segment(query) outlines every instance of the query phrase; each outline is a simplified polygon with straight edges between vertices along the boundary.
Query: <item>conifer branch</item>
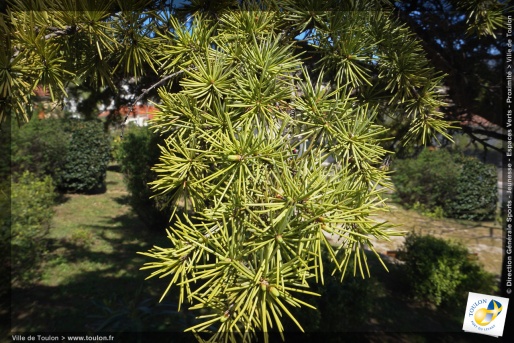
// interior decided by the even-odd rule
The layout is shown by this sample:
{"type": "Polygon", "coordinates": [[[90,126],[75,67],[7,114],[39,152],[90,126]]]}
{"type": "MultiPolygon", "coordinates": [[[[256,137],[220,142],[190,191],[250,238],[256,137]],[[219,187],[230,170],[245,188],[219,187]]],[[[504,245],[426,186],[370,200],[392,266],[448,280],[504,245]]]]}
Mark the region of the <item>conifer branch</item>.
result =
{"type": "Polygon", "coordinates": [[[125,124],[128,119],[129,115],[133,112],[133,109],[142,98],[150,92],[150,91],[163,84],[167,81],[181,74],[186,70],[183,69],[172,74],[171,74],[164,77],[154,84],[149,87],[145,89],[143,89],[142,93],[130,104],[129,109],[124,119],[122,124],[120,137],[123,138],[125,124]]]}

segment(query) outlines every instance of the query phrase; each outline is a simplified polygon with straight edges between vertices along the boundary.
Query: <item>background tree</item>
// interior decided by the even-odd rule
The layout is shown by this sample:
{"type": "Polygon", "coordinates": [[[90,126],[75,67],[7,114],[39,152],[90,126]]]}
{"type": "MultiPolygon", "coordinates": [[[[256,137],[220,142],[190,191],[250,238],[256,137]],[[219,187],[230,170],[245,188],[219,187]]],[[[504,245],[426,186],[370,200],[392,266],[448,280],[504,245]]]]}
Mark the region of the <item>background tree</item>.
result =
{"type": "Polygon", "coordinates": [[[502,53],[504,47],[501,39],[504,20],[503,13],[509,10],[507,1],[482,1],[433,0],[427,1],[410,0],[395,3],[395,11],[401,19],[416,34],[433,66],[446,74],[443,83],[447,89],[445,101],[447,104],[441,109],[449,120],[457,121],[462,131],[472,139],[483,144],[485,148],[499,149],[488,141],[489,137],[506,141],[507,136],[494,130],[475,119],[473,115],[478,115],[499,126],[503,126],[501,105],[503,100],[501,87],[503,70],[502,53]]]}
{"type": "Polygon", "coordinates": [[[3,51],[9,52],[1,56],[2,116],[13,115],[22,122],[27,115],[28,96],[39,83],[49,90],[52,99],[67,95],[68,83],[87,83],[100,91],[106,87],[115,92],[120,82],[141,85],[141,92],[132,104],[158,90],[159,112],[151,127],[166,139],[156,171],[160,176],[153,184],[156,193],[173,196],[170,206],[177,211],[179,203],[186,203],[184,217],[176,217],[176,223],[167,231],[172,247],[156,248],[144,254],[156,260],[144,266],[180,288],[180,303],[188,302],[201,313],[198,324],[188,329],[195,332],[213,331],[210,341],[242,339],[249,342],[261,330],[267,342],[269,330],[283,331],[282,317],[287,317],[301,327],[289,308],[310,305],[295,294],[311,294],[309,282],[323,282],[323,251],[327,253],[335,271],[343,278],[348,270],[363,277],[369,275],[364,248],[374,251],[370,237],[385,239],[396,233],[370,216],[384,208],[382,193],[389,186],[384,141],[395,147],[408,141],[423,144],[446,135],[450,126],[439,109],[443,104],[440,93],[443,75],[431,65],[415,35],[394,15],[394,7],[385,1],[329,1],[315,11],[310,1],[223,2],[220,6],[208,1],[192,1],[177,11],[166,10],[163,4],[137,0],[133,3],[106,1],[73,2],[12,0],[1,20],[3,51]]]}

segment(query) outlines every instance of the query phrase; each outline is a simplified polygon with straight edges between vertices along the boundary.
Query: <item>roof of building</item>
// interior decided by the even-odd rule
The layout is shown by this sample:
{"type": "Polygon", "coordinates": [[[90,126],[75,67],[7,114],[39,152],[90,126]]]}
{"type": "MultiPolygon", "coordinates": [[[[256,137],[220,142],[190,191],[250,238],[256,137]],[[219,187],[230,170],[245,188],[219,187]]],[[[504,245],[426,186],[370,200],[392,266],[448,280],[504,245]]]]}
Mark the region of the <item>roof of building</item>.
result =
{"type": "MultiPolygon", "coordinates": [[[[149,118],[147,119],[152,119],[155,112],[159,111],[155,106],[151,105],[137,105],[132,108],[132,112],[130,114],[129,111],[130,111],[129,106],[125,105],[119,108],[114,110],[115,115],[125,116],[129,113],[129,116],[137,117],[142,116],[149,118]]],[[[111,114],[113,110],[104,110],[97,116],[100,118],[104,118],[111,114]]]]}

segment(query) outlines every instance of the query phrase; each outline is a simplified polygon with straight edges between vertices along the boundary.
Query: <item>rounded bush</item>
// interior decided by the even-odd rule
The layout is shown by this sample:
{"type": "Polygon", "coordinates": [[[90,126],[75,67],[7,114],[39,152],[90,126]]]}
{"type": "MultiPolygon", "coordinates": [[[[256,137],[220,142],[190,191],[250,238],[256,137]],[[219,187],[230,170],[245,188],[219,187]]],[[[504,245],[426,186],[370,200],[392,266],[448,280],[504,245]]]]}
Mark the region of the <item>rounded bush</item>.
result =
{"type": "Polygon", "coordinates": [[[481,266],[468,258],[470,252],[461,244],[430,236],[422,236],[414,234],[408,234],[399,256],[405,262],[404,266],[406,278],[413,295],[418,300],[430,303],[437,306],[442,305],[454,306],[458,304],[463,304],[469,292],[487,293],[492,295],[497,289],[493,275],[483,270],[481,266]]]}
{"type": "Polygon", "coordinates": [[[159,160],[160,153],[159,144],[164,144],[162,138],[154,133],[146,127],[142,127],[132,126],[125,134],[122,140],[117,143],[117,150],[114,154],[119,162],[127,188],[130,194],[130,204],[138,215],[149,227],[162,228],[168,225],[171,215],[171,211],[167,204],[167,196],[158,196],[152,197],[154,194],[150,188],[149,183],[156,180],[156,175],[151,169],[159,160]]]}
{"type": "MultiPolygon", "coordinates": [[[[307,332],[354,332],[361,331],[364,325],[372,312],[373,307],[377,294],[371,279],[364,279],[359,276],[346,275],[342,282],[340,277],[332,274],[333,266],[329,259],[328,254],[324,252],[323,257],[324,268],[323,273],[324,280],[323,284],[319,283],[311,282],[309,290],[318,293],[321,297],[303,296],[300,294],[295,295],[301,300],[316,307],[316,310],[308,309],[303,307],[295,308],[291,310],[293,314],[302,325],[303,329],[307,332]]],[[[298,327],[290,321],[286,331],[299,331],[298,327]]]]}
{"type": "Polygon", "coordinates": [[[490,220],[494,218],[498,196],[498,184],[496,168],[492,165],[487,165],[472,157],[462,157],[458,160],[461,166],[460,172],[456,181],[452,188],[452,196],[445,201],[443,207],[444,211],[449,217],[454,218],[472,220],[490,220]]]}
{"type": "Polygon", "coordinates": [[[104,132],[102,123],[98,121],[84,121],[49,118],[43,120],[35,118],[28,123],[19,127],[14,126],[12,142],[12,173],[21,173],[28,171],[42,177],[47,174],[52,177],[57,188],[62,191],[73,192],[84,192],[95,191],[103,186],[110,157],[110,141],[108,135],[104,132]]]}
{"type": "Polygon", "coordinates": [[[66,153],[65,163],[58,176],[58,184],[60,189],[72,192],[89,192],[98,190],[104,186],[107,168],[110,160],[110,140],[108,136],[104,131],[102,123],[98,121],[71,121],[67,127],[67,130],[70,134],[70,139],[66,153]]]}
{"type": "Polygon", "coordinates": [[[460,155],[451,153],[446,150],[434,150],[424,149],[416,159],[397,160],[394,164],[395,171],[391,176],[396,189],[396,196],[404,206],[421,208],[434,212],[443,209],[445,217],[472,220],[486,220],[494,218],[497,200],[497,177],[494,166],[487,165],[472,157],[464,157],[460,155]]]}
{"type": "Polygon", "coordinates": [[[59,119],[51,118],[43,120],[34,117],[31,121],[19,127],[17,123],[13,123],[12,138],[12,173],[21,173],[28,171],[39,176],[48,175],[52,176],[54,182],[58,182],[57,178],[64,166],[68,147],[70,139],[70,135],[65,128],[65,121],[59,119]]]}
{"type": "Polygon", "coordinates": [[[48,233],[53,215],[53,207],[55,198],[54,185],[50,176],[39,178],[34,174],[27,171],[15,178],[12,186],[11,201],[11,216],[10,220],[11,236],[11,264],[13,279],[21,278],[22,279],[28,278],[36,262],[45,248],[45,238],[48,233]]]}

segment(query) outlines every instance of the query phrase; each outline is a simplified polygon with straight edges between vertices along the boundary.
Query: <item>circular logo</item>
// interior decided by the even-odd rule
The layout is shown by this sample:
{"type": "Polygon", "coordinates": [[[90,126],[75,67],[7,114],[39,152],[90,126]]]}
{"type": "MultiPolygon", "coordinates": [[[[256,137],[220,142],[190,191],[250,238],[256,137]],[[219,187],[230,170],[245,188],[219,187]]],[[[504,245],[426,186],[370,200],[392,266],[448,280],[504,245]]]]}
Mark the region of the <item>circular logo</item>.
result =
{"type": "Polygon", "coordinates": [[[487,308],[481,308],[476,311],[474,317],[475,320],[478,325],[485,326],[489,324],[501,313],[502,309],[502,304],[497,301],[493,300],[492,299],[487,308]]]}

